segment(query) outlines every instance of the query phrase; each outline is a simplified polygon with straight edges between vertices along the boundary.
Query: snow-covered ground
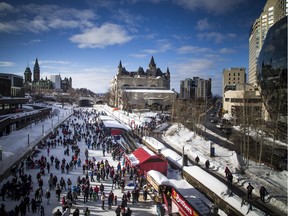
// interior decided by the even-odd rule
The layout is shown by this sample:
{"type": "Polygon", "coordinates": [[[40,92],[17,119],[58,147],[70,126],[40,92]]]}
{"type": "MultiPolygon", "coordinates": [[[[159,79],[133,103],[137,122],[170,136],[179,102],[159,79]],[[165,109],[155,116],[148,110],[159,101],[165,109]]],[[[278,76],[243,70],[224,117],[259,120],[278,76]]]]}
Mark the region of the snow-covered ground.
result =
{"type": "MultiPolygon", "coordinates": [[[[0,163],[2,168],[4,169],[6,165],[14,159],[15,159],[15,155],[21,156],[28,148],[27,144],[27,131],[30,135],[30,148],[38,141],[39,137],[42,138],[42,126],[33,125],[32,126],[19,131],[14,131],[9,135],[0,138],[3,152],[3,159],[0,163]]],[[[91,210],[91,215],[101,215],[105,216],[115,215],[115,210],[117,206],[113,206],[111,210],[108,210],[107,205],[107,198],[105,204],[105,210],[101,210],[101,201],[89,201],[84,204],[82,196],[77,202],[77,205],[73,205],[72,212],[77,206],[80,210],[80,215],[83,215],[83,209],[87,207],[91,210]]],[[[142,201],[140,196],[140,202],[133,205],[130,201],[127,206],[132,210],[132,214],[141,215],[156,215],[156,210],[154,206],[154,200],[153,202],[149,196],[146,202],[142,201]]],[[[51,190],[51,195],[50,204],[48,205],[45,198],[43,197],[42,205],[44,206],[46,216],[50,215],[58,209],[62,210],[61,199],[59,203],[56,197],[55,190],[51,190]]],[[[67,174],[61,174],[61,170],[57,170],[52,165],[50,173],[57,176],[59,180],[63,176],[66,181],[69,177],[74,184],[78,176],[83,176],[82,167],[78,167],[67,174]]],[[[118,161],[113,160],[110,154],[106,154],[105,158],[103,155],[102,150],[89,150],[89,158],[95,157],[97,161],[105,160],[107,159],[110,165],[117,167],[118,161]]],[[[119,188],[112,190],[112,181],[110,178],[101,182],[105,187],[105,194],[108,195],[111,190],[118,198],[118,205],[122,204],[121,203],[122,194],[119,188]]],[[[56,157],[61,161],[63,157],[67,161],[71,161],[71,156],[64,155],[64,150],[63,146],[58,146],[55,148],[51,148],[49,155],[56,157]]],[[[0,200],[0,204],[3,203],[8,211],[15,208],[14,207],[20,204],[20,201],[15,201],[7,197],[5,201],[0,200]]],[[[34,189],[38,187],[36,176],[40,169],[30,169],[25,172],[29,175],[31,173],[34,189]]],[[[83,139],[78,144],[81,150],[80,157],[83,162],[85,159],[84,151],[87,147],[83,139]]],[[[44,184],[43,189],[44,193],[49,188],[48,183],[49,176],[46,169],[46,174],[42,177],[44,184]]],[[[50,161],[46,148],[40,150],[40,152],[37,156],[37,160],[43,155],[50,161]]],[[[53,109],[60,109],[60,115],[67,116],[71,113],[71,108],[67,113],[67,109],[62,109],[58,107],[53,107],[53,109]]],[[[51,118],[38,124],[50,127],[46,132],[51,131],[51,118]]],[[[132,191],[134,187],[132,186],[126,186],[125,191],[132,191]]],[[[7,180],[11,180],[12,176],[0,183],[0,189],[7,180]]],[[[32,214],[31,209],[26,216],[36,215],[40,215],[40,213],[32,214]]],[[[100,183],[96,181],[97,182],[90,182],[93,187],[97,184],[99,187],[100,183]]],[[[58,118],[57,115],[54,119],[54,127],[58,122],[58,118]]],[[[76,121],[82,125],[83,120],[80,119],[76,121]]],[[[130,180],[126,178],[126,183],[129,184],[130,180]]],[[[34,191],[32,191],[30,197],[34,196],[34,191]]],[[[59,117],[59,122],[62,120],[59,117]]],[[[64,195],[67,192],[63,192],[64,195]]],[[[60,135],[64,136],[60,133],[60,135]]]]}
{"type": "MultiPolygon", "coordinates": [[[[168,144],[172,146],[182,153],[183,146],[186,155],[187,154],[189,158],[196,158],[197,155],[200,159],[199,164],[204,167],[205,162],[208,158],[210,162],[210,168],[221,175],[225,176],[225,168],[227,165],[233,175],[233,183],[246,189],[249,182],[254,186],[253,194],[259,197],[259,190],[261,186],[265,187],[270,194],[266,197],[270,204],[284,212],[288,213],[287,197],[288,175],[287,171],[276,171],[271,168],[266,166],[263,164],[259,164],[252,161],[249,162],[249,168],[245,167],[245,175],[240,174],[240,170],[244,167],[243,158],[235,152],[226,149],[213,142],[213,146],[215,149],[215,157],[210,157],[210,146],[211,142],[204,139],[200,136],[189,130],[182,125],[177,123],[175,123],[163,134],[162,139],[168,144]]],[[[126,115],[120,110],[110,112],[110,114],[114,116],[123,122],[130,123],[133,118],[139,125],[143,125],[146,120],[147,122],[147,116],[153,116],[153,113],[132,114],[126,115]]],[[[167,149],[164,151],[170,151],[169,155],[178,163],[182,164],[182,157],[176,154],[172,151],[167,149]]],[[[206,132],[215,135],[217,135],[207,129],[206,132]]],[[[111,109],[105,107],[104,107],[107,112],[111,109]]],[[[167,128],[167,125],[163,124],[163,128],[167,128]]],[[[160,126],[158,130],[162,130],[160,126]]],[[[227,191],[223,191],[224,194],[227,191]]]]}
{"type": "MultiPolygon", "coordinates": [[[[253,192],[258,196],[260,186],[264,185],[269,192],[269,202],[273,205],[285,212],[288,213],[287,206],[287,171],[278,172],[262,164],[260,165],[250,161],[250,166],[245,172],[245,176],[241,175],[239,171],[242,165],[242,158],[234,152],[229,151],[217,145],[217,143],[214,144],[215,152],[215,157],[210,157],[210,142],[197,135],[178,124],[173,124],[166,132],[162,138],[167,143],[180,151],[184,146],[185,154],[194,159],[197,155],[200,159],[200,165],[204,166],[205,161],[209,159],[211,169],[224,176],[224,170],[227,165],[234,175],[233,184],[245,187],[250,182],[255,188],[253,192]]],[[[19,131],[14,131],[7,136],[0,137],[0,143],[3,152],[0,167],[1,173],[10,164],[22,155],[26,151],[39,141],[44,136],[42,132],[44,127],[44,133],[49,133],[56,124],[67,117],[71,112],[71,108],[67,108],[63,109],[54,105],[53,109],[58,109],[60,114],[37,124],[33,124],[19,131]],[[29,146],[28,143],[28,135],[29,137],[29,146]]],[[[113,111],[106,106],[100,106],[108,113],[128,125],[134,120],[135,124],[141,124],[148,120],[145,114],[129,114],[129,116],[120,110],[113,111]]],[[[132,211],[140,215],[156,215],[155,210],[152,203],[145,204],[141,202],[138,206],[131,206],[132,211]]],[[[92,215],[111,215],[116,214],[111,210],[100,211],[100,203],[94,203],[90,200],[87,204],[93,211],[92,215]]],[[[47,215],[61,205],[53,195],[50,204],[45,206],[45,211],[47,215]]],[[[57,147],[56,149],[52,149],[50,153],[63,158],[63,148],[57,147]]],[[[83,171],[75,169],[68,175],[72,179],[76,179],[83,171]]],[[[4,203],[8,209],[14,207],[18,202],[7,199],[4,203]]],[[[102,152],[94,151],[90,153],[101,160],[102,152]]],[[[85,144],[80,142],[81,151],[86,148],[85,144]]],[[[28,170],[34,177],[36,174],[36,170],[28,170]]],[[[115,163],[108,155],[107,159],[111,164],[115,163]]],[[[39,156],[48,154],[43,149],[39,156]]],[[[44,179],[44,186],[47,186],[48,179],[44,179]]],[[[60,176],[61,174],[54,170],[50,171],[60,176]]],[[[110,179],[105,182],[106,185],[111,185],[110,179]]],[[[79,202],[81,208],[84,206],[82,201],[79,202]]],[[[115,190],[114,193],[119,193],[121,195],[120,191],[115,190]]],[[[178,156],[180,164],[182,158],[178,156]]],[[[152,112],[148,115],[154,115],[152,112]]],[[[6,181],[0,183],[1,185],[6,181]]]]}

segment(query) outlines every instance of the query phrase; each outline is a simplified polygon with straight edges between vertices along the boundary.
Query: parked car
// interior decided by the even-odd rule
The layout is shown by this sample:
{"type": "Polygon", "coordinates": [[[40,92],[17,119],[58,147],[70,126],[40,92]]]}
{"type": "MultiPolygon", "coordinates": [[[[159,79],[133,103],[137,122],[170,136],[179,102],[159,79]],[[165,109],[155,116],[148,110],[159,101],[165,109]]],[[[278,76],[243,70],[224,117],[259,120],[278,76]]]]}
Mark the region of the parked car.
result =
{"type": "Polygon", "coordinates": [[[220,129],[221,129],[223,128],[223,124],[222,123],[218,123],[217,125],[216,123],[216,127],[220,129]]]}
{"type": "Polygon", "coordinates": [[[224,133],[228,134],[229,132],[229,134],[232,133],[232,128],[230,127],[226,127],[224,128],[223,129],[224,133]]]}
{"type": "Polygon", "coordinates": [[[211,123],[217,123],[217,119],[212,118],[211,121],[211,123]]]}

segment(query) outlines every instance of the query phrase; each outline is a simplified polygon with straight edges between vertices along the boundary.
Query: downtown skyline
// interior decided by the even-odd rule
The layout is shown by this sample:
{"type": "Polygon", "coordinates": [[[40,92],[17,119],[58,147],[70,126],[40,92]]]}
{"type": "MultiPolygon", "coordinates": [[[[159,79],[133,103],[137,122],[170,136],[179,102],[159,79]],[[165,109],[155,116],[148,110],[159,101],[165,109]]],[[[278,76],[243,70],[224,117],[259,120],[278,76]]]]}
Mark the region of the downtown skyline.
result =
{"type": "Polygon", "coordinates": [[[28,1],[12,0],[8,2],[0,2],[0,36],[1,40],[0,65],[0,73],[11,73],[23,76],[26,67],[30,66],[32,71],[36,57],[39,61],[41,78],[46,78],[50,79],[50,75],[60,74],[62,78],[71,76],[73,80],[73,88],[86,88],[98,93],[107,93],[111,79],[117,74],[119,60],[128,71],[135,71],[141,66],[146,70],[153,55],[156,64],[164,73],[168,66],[171,73],[171,87],[179,93],[180,81],[186,78],[199,77],[203,79],[212,78],[212,93],[221,95],[222,89],[222,73],[224,68],[239,67],[245,67],[248,77],[249,35],[250,27],[260,15],[266,2],[265,0],[255,0],[252,5],[250,0],[201,0],[190,1],[186,0],[139,0],[103,1],[99,0],[71,1],[66,0],[60,1],[53,0],[35,1],[28,1]]]}

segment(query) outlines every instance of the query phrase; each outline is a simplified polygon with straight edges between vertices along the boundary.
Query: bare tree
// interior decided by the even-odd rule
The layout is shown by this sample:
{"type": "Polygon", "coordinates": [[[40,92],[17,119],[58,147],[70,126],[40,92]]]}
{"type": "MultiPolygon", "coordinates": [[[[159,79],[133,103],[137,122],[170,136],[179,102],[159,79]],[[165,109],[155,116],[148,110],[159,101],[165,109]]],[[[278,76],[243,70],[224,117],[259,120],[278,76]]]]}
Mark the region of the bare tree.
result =
{"type": "Polygon", "coordinates": [[[131,105],[130,102],[131,101],[133,97],[133,93],[132,92],[128,92],[124,90],[122,90],[121,93],[121,101],[123,106],[123,110],[128,111],[129,111],[131,107],[129,106],[131,105]]]}

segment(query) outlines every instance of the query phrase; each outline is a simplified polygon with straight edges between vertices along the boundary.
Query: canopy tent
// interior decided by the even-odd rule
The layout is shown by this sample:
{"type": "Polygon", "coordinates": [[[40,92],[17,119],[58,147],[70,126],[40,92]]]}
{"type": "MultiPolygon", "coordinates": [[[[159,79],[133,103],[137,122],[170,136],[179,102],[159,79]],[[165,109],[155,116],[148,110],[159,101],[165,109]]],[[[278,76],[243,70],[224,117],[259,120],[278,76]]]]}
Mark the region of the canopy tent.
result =
{"type": "Polygon", "coordinates": [[[101,118],[103,124],[106,129],[106,130],[109,134],[110,135],[120,135],[124,132],[128,132],[131,131],[130,127],[126,126],[127,125],[122,124],[117,121],[113,119],[109,119],[108,117],[106,118],[102,118],[106,120],[102,120],[101,118]]]}
{"type": "Polygon", "coordinates": [[[166,176],[167,174],[168,164],[166,160],[160,156],[154,153],[146,147],[143,147],[136,149],[132,154],[126,155],[126,161],[133,167],[137,167],[141,175],[151,170],[155,170],[160,172],[161,173],[166,176]]]}
{"type": "Polygon", "coordinates": [[[162,201],[163,200],[169,213],[169,214],[176,213],[176,212],[186,216],[195,215],[210,215],[211,210],[210,207],[213,203],[208,199],[199,191],[191,185],[184,179],[169,179],[165,176],[157,171],[151,169],[147,174],[147,180],[150,185],[157,191],[161,194],[163,199],[159,199],[162,201]],[[172,202],[170,202],[170,197],[172,202]]]}
{"type": "Polygon", "coordinates": [[[108,121],[115,121],[115,118],[114,118],[110,116],[104,115],[100,115],[99,117],[98,115],[98,120],[103,121],[101,122],[108,121]]]}

